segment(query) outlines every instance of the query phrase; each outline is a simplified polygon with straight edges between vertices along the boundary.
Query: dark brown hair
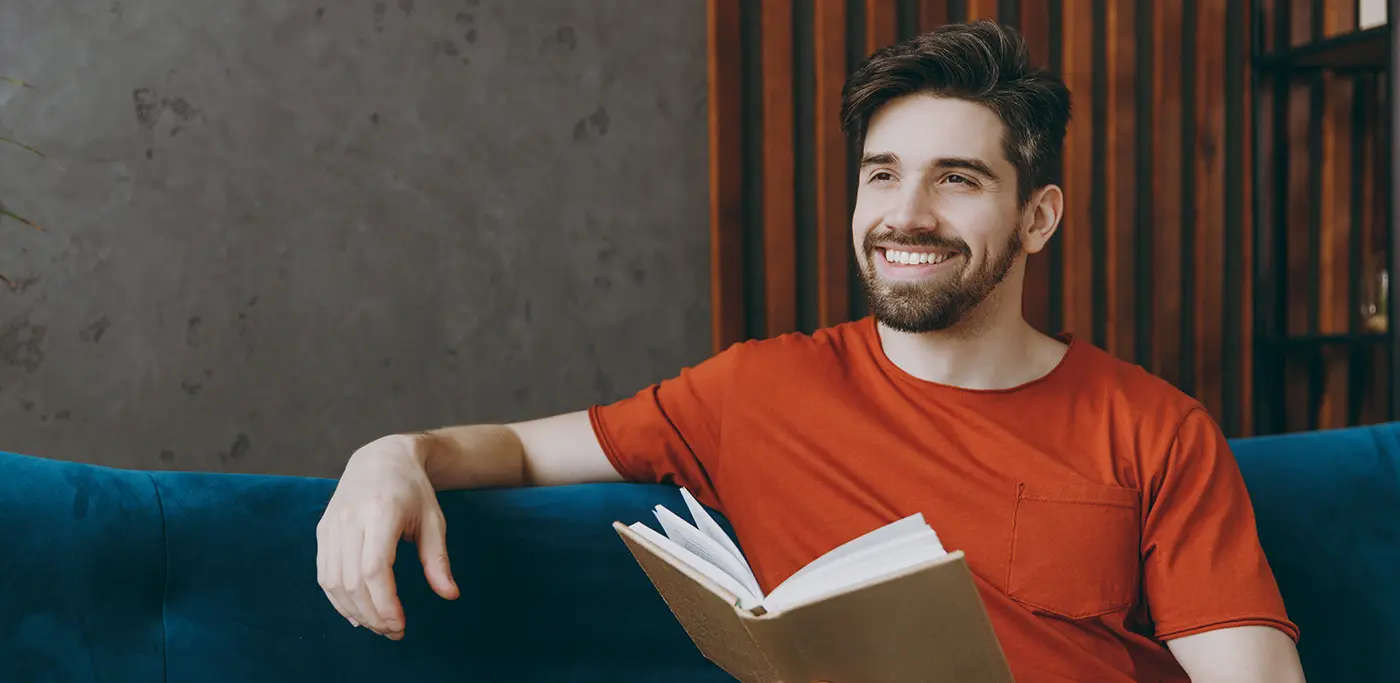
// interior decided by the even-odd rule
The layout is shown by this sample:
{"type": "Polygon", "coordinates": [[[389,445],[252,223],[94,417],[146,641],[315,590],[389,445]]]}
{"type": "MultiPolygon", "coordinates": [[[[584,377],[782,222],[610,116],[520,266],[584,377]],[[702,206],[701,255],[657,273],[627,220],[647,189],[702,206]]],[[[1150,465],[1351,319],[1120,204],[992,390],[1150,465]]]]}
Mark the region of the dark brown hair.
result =
{"type": "Polygon", "coordinates": [[[859,149],[863,146],[870,120],[881,107],[892,100],[911,94],[928,94],[984,104],[999,116],[1005,127],[1004,153],[1017,172],[1018,194],[1023,204],[1034,190],[1053,182],[1060,165],[1065,132],[1071,115],[1071,94],[1063,82],[1043,69],[1032,68],[1026,43],[1017,31],[986,20],[946,26],[876,51],[850,76],[843,89],[842,128],[859,149]]]}

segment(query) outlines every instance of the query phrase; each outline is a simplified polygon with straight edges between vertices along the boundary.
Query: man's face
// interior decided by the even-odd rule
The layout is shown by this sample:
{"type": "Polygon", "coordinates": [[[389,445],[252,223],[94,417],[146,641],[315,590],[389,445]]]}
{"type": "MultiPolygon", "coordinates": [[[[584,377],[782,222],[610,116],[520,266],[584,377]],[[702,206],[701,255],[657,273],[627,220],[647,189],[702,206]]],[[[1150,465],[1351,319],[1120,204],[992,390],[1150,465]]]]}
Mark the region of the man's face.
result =
{"type": "Polygon", "coordinates": [[[878,111],[868,125],[853,221],[853,240],[872,315],[887,326],[907,333],[944,330],[960,322],[1006,279],[1023,251],[1016,173],[1003,151],[1004,126],[996,114],[984,106],[961,100],[919,95],[893,100],[878,111]]]}

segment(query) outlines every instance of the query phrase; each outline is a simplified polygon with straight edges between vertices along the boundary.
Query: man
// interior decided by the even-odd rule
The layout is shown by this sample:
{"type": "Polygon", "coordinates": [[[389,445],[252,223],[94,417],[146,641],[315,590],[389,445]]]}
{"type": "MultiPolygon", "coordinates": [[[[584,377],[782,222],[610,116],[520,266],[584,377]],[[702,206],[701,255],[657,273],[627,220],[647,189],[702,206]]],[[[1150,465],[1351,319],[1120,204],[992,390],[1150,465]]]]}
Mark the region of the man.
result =
{"type": "Polygon", "coordinates": [[[353,454],[319,527],[318,573],[329,599],[352,623],[398,639],[406,623],[393,584],[391,554],[401,535],[417,541],[430,584],[443,598],[455,598],[435,489],[613,481],[668,482],[685,486],[729,517],[765,591],[835,545],[909,514],[922,511],[950,547],[964,550],[1018,681],[1303,681],[1291,624],[1256,535],[1251,504],[1227,443],[1202,406],[1164,382],[1073,337],[1042,335],[1020,317],[1025,257],[1043,250],[1061,221],[1064,194],[1052,182],[1070,112],[1070,95],[1061,82],[1031,67],[1021,37],[992,23],[950,26],[878,52],[853,75],[844,92],[843,123],[863,151],[851,236],[873,316],[820,331],[734,345],[693,368],[614,404],[519,424],[458,427],[379,439],[353,454]]]}

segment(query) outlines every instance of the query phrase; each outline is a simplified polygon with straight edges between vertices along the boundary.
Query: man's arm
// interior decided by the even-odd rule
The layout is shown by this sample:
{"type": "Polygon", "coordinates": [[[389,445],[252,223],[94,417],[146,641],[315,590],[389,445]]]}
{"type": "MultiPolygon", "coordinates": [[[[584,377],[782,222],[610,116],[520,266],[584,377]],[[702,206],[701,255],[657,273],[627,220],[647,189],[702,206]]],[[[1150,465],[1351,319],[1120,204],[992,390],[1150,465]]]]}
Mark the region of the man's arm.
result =
{"type": "Polygon", "coordinates": [[[581,483],[621,482],[622,477],[606,456],[595,434],[586,411],[578,411],[535,420],[504,425],[478,425],[443,428],[415,435],[415,452],[436,491],[486,487],[511,487],[561,485],[581,483]]]}
{"type": "Polygon", "coordinates": [[[669,379],[638,391],[634,396],[603,406],[515,424],[451,427],[383,437],[357,450],[350,458],[317,529],[319,581],[329,600],[350,622],[396,639],[403,636],[404,618],[392,571],[400,538],[415,542],[430,586],[442,597],[454,600],[461,591],[451,577],[446,545],[446,521],[437,499],[437,491],[629,481],[648,482],[671,481],[689,488],[703,503],[714,501],[706,468],[714,469],[719,453],[719,422],[725,396],[729,394],[741,344],[733,347],[669,379]]]}
{"type": "Polygon", "coordinates": [[[1264,626],[1238,626],[1209,631],[1167,641],[1169,649],[1194,683],[1304,683],[1304,675],[1294,642],[1287,634],[1275,628],[1264,626]]]}
{"type": "Polygon", "coordinates": [[[446,522],[435,493],[440,490],[618,481],[623,479],[603,451],[585,411],[509,425],[473,425],[382,437],[354,452],[317,527],[317,578],[329,601],[352,625],[365,627],[395,640],[403,636],[404,618],[393,571],[399,539],[415,541],[428,582],[443,598],[454,599],[461,593],[451,576],[446,544],[446,522]]]}

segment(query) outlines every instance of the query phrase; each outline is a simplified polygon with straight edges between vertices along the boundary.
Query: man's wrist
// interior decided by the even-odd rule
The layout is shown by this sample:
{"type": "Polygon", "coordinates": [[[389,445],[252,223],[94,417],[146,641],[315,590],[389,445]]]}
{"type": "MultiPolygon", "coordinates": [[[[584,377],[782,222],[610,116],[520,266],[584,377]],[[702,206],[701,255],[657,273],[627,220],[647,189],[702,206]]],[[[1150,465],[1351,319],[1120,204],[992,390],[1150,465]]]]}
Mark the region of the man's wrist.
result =
{"type": "Polygon", "coordinates": [[[430,468],[434,460],[439,458],[438,452],[442,450],[444,439],[432,430],[398,433],[393,438],[402,440],[405,448],[416,463],[426,471],[430,468]]]}

